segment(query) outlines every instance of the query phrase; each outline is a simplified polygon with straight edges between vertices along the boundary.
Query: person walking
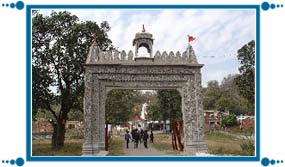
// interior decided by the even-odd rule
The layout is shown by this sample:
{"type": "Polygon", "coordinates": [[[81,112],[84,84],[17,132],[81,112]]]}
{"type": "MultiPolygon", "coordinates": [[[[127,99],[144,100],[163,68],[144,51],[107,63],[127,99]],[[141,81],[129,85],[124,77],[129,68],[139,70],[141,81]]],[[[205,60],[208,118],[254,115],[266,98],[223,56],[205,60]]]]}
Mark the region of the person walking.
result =
{"type": "Polygon", "coordinates": [[[143,137],[144,147],[147,148],[148,148],[147,141],[149,137],[147,130],[144,130],[143,137]]]}
{"type": "Polygon", "coordinates": [[[141,145],[143,138],[143,134],[144,132],[142,128],[139,132],[139,142],[141,145]]]}
{"type": "Polygon", "coordinates": [[[153,131],[151,129],[150,138],[150,142],[153,143],[154,135],[153,136],[153,131]]]}
{"type": "Polygon", "coordinates": [[[126,148],[129,148],[129,143],[131,139],[131,134],[130,136],[128,129],[125,134],[126,148]]]}
{"type": "Polygon", "coordinates": [[[135,128],[133,135],[134,144],[134,148],[138,148],[139,136],[138,130],[136,129],[135,128]]]}

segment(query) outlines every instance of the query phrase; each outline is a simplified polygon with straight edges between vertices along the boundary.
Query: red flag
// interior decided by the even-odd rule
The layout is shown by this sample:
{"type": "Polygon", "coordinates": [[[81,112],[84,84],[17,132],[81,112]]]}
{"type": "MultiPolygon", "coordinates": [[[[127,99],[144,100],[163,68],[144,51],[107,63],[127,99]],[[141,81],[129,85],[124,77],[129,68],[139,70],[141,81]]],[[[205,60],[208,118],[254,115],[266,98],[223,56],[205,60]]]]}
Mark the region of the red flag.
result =
{"type": "Polygon", "coordinates": [[[188,42],[191,42],[195,40],[196,38],[192,36],[188,35],[188,42]]]}

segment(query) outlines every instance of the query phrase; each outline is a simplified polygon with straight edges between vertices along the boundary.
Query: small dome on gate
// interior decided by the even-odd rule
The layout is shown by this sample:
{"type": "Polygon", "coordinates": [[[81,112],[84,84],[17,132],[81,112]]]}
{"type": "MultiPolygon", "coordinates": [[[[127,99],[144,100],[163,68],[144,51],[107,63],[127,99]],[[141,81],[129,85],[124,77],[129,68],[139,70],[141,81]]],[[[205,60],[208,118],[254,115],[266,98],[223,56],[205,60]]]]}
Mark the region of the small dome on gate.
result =
{"type": "Polygon", "coordinates": [[[153,47],[153,41],[154,39],[152,38],[152,34],[147,32],[146,31],[144,27],[144,26],[143,24],[143,28],[142,32],[140,32],[136,33],[135,38],[133,40],[133,46],[135,46],[135,54],[136,58],[138,55],[138,51],[140,47],[145,47],[147,50],[150,56],[151,57],[152,57],[153,47]]]}

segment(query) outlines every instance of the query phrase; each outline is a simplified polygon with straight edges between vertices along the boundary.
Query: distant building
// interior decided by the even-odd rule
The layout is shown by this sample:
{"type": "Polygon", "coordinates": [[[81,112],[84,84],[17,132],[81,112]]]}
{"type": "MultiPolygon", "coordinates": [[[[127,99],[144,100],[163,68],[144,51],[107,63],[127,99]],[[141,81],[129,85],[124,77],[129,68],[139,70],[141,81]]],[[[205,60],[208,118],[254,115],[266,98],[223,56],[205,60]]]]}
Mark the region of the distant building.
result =
{"type": "Polygon", "coordinates": [[[237,121],[239,124],[241,129],[247,129],[255,127],[255,116],[241,115],[237,117],[237,121]]]}
{"type": "Polygon", "coordinates": [[[220,120],[222,116],[221,112],[216,110],[205,110],[204,112],[204,116],[205,124],[210,126],[215,125],[220,125],[220,120]]]}

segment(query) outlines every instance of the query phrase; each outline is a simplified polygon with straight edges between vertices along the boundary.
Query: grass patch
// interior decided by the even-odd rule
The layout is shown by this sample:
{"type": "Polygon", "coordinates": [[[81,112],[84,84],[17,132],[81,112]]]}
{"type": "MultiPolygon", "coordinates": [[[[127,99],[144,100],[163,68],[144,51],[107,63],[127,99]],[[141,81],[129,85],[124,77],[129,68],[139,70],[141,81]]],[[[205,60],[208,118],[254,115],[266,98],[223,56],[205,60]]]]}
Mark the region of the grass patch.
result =
{"type": "Polygon", "coordinates": [[[35,156],[81,156],[82,154],[82,144],[83,140],[75,139],[73,140],[65,140],[65,144],[63,148],[60,149],[56,149],[52,148],[50,140],[33,140],[32,143],[32,155],[35,156]]]}
{"type": "MultiPolygon", "coordinates": [[[[244,141],[240,139],[237,139],[231,136],[217,132],[209,132],[205,133],[205,139],[208,146],[208,151],[210,154],[221,155],[245,155],[245,156],[249,155],[248,151],[245,151],[246,148],[251,146],[243,145],[244,145],[244,141]],[[243,146],[244,148],[241,147],[243,146]]],[[[252,151],[252,147],[248,149],[251,149],[252,151]]]]}
{"type": "Polygon", "coordinates": [[[166,151],[173,150],[171,143],[171,133],[170,135],[166,134],[155,134],[154,143],[153,142],[153,147],[160,151],[166,151]]]}
{"type": "Polygon", "coordinates": [[[108,155],[111,156],[120,156],[124,155],[124,153],[123,149],[125,145],[125,142],[123,137],[117,136],[119,137],[115,136],[114,136],[111,141],[108,151],[108,155]]]}
{"type": "Polygon", "coordinates": [[[242,130],[238,127],[230,127],[232,128],[228,128],[227,131],[231,133],[236,134],[248,136],[254,135],[255,133],[254,127],[253,127],[246,129],[242,129],[242,130]]]}
{"type": "MultiPolygon", "coordinates": [[[[235,137],[224,134],[217,132],[206,132],[205,135],[205,140],[207,144],[208,148],[208,152],[211,154],[220,155],[230,156],[228,155],[239,156],[246,156],[250,155],[253,156],[254,154],[254,142],[245,141],[240,139],[236,139],[235,137]]],[[[168,154],[174,154],[179,155],[179,152],[173,150],[171,142],[171,134],[155,134],[155,139],[153,144],[154,148],[155,148],[160,151],[164,151],[168,154]]]]}
{"type": "Polygon", "coordinates": [[[166,154],[173,155],[178,155],[183,152],[174,150],[173,149],[171,141],[171,134],[167,134],[159,133],[157,134],[155,134],[154,143],[152,143],[153,147],[158,150],[160,151],[164,151],[166,154]]]}

